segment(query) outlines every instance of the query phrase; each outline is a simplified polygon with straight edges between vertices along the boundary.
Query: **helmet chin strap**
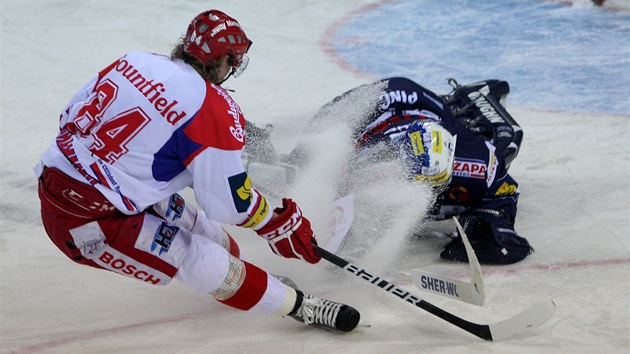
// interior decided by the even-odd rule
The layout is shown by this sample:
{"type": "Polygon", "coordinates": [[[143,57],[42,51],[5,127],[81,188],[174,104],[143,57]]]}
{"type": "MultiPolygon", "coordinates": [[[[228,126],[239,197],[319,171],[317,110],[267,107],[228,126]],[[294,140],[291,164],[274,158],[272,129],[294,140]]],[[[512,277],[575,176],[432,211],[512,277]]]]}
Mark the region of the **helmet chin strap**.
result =
{"type": "Polygon", "coordinates": [[[233,67],[232,69],[225,77],[225,78],[218,83],[216,84],[220,86],[222,84],[230,78],[233,74],[235,70],[233,67]]]}
{"type": "MultiPolygon", "coordinates": [[[[232,76],[237,77],[236,73],[238,69],[238,67],[236,66],[231,66],[229,73],[223,78],[224,79],[217,84],[220,85],[226,81],[232,76]]],[[[234,62],[228,61],[229,64],[231,64],[234,62]]],[[[233,58],[231,55],[230,58],[233,58]]]]}

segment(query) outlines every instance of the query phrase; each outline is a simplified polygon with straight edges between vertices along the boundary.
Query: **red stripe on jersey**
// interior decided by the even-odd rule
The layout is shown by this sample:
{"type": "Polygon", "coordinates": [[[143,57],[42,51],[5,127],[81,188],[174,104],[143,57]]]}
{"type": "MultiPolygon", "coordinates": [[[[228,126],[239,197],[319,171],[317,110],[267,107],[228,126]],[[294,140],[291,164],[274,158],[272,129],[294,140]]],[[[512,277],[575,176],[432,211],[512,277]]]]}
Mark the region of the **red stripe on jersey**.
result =
{"type": "Polygon", "coordinates": [[[255,306],[262,298],[267,288],[267,273],[259,268],[245,261],[243,261],[246,270],[246,274],[244,282],[235,294],[226,300],[217,300],[220,302],[234,308],[246,311],[255,306]]]}
{"type": "MultiPolygon", "coordinates": [[[[244,134],[245,120],[238,105],[232,99],[224,89],[216,85],[206,83],[206,96],[201,107],[195,116],[184,130],[184,133],[193,141],[205,147],[212,147],[224,150],[241,150],[245,143],[244,134]]],[[[188,163],[195,156],[191,156],[187,159],[188,163]]],[[[203,148],[194,154],[199,153],[203,148]]]]}
{"type": "Polygon", "coordinates": [[[138,209],[132,201],[128,198],[122,195],[121,194],[121,198],[128,211],[138,211],[138,209]]]}
{"type": "Polygon", "coordinates": [[[98,181],[102,184],[106,186],[107,188],[112,189],[112,188],[107,179],[98,166],[96,162],[95,162],[90,165],[91,169],[96,176],[98,181]]]}

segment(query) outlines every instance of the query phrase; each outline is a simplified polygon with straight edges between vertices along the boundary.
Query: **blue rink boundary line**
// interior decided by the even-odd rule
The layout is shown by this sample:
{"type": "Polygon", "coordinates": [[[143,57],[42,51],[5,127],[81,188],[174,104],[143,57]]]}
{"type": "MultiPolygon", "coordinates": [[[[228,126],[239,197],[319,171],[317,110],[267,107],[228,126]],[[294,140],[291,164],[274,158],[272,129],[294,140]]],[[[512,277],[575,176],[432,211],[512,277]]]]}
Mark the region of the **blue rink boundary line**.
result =
{"type": "Polygon", "coordinates": [[[519,106],[545,110],[585,112],[630,116],[630,13],[607,11],[588,6],[572,6],[566,3],[532,0],[491,0],[480,2],[467,2],[460,0],[443,0],[438,2],[405,0],[385,0],[368,4],[345,15],[324,31],[319,43],[326,54],[341,68],[370,80],[393,76],[406,76],[439,93],[447,93],[450,89],[445,80],[452,77],[464,84],[485,79],[504,79],[512,85],[511,102],[519,106]]]}
{"type": "MultiPolygon", "coordinates": [[[[155,320],[148,321],[100,330],[93,331],[74,336],[52,340],[20,349],[8,352],[11,354],[28,354],[44,352],[69,346],[84,341],[103,338],[132,330],[144,329],[159,325],[176,323],[203,318],[216,314],[216,310],[206,310],[208,311],[197,312],[155,320]]],[[[599,267],[604,267],[630,264],[630,258],[619,258],[621,259],[595,260],[572,262],[562,262],[551,264],[541,264],[525,266],[517,266],[513,268],[509,268],[505,266],[494,267],[486,267],[483,272],[484,277],[503,275],[520,274],[524,272],[545,272],[580,268],[599,267]]],[[[451,274],[446,275],[454,278],[461,277],[467,277],[470,273],[464,273],[459,275],[451,274]]]]}

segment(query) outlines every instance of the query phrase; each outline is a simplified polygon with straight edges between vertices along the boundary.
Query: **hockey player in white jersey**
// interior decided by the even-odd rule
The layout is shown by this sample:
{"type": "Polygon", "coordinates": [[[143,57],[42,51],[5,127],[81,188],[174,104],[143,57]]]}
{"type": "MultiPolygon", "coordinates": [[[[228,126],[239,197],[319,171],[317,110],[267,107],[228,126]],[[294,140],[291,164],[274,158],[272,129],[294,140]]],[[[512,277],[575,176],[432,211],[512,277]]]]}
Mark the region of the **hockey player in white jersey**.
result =
{"type": "Polygon", "coordinates": [[[180,41],[169,56],[140,52],[126,54],[101,71],[74,95],[59,117],[59,133],[34,170],[38,178],[42,220],[47,233],[56,246],[74,262],[111,271],[152,284],[166,285],[174,278],[199,292],[212,294],[218,301],[234,308],[251,312],[289,316],[310,325],[336,331],[349,332],[359,323],[359,312],[350,306],[318,298],[288,286],[258,267],[241,259],[238,244],[218,223],[235,225],[251,229],[267,240],[273,252],[281,256],[316,263],[321,260],[312,247],[316,240],[308,220],[294,201],[286,197],[275,211],[265,197],[254,188],[241,162],[241,154],[246,142],[244,132],[246,122],[238,105],[220,85],[231,76],[237,77],[248,66],[247,52],[252,43],[236,20],[218,10],[208,10],[195,17],[180,41]],[[201,211],[186,203],[176,192],[191,186],[201,211]]]}

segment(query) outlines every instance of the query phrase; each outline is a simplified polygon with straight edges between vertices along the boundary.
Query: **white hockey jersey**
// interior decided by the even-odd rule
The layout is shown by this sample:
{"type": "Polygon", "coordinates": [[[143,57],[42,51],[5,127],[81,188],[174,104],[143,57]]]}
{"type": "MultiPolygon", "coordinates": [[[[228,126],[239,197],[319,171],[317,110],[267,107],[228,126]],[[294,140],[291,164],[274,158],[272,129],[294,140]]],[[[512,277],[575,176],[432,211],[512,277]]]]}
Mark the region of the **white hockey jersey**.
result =
{"type": "Polygon", "coordinates": [[[266,199],[252,187],[241,161],[241,156],[245,143],[244,130],[245,120],[239,107],[224,89],[206,81],[189,65],[162,55],[147,53],[133,52],[125,55],[103,70],[75,94],[60,116],[59,126],[60,130],[56,140],[44,154],[35,172],[39,176],[44,166],[55,167],[77,180],[93,185],[114,205],[122,212],[129,215],[135,214],[189,186],[193,188],[197,202],[211,219],[224,223],[257,229],[265,225],[271,217],[271,208],[266,199]]]}

